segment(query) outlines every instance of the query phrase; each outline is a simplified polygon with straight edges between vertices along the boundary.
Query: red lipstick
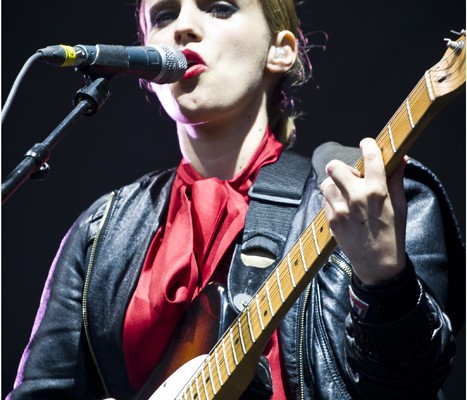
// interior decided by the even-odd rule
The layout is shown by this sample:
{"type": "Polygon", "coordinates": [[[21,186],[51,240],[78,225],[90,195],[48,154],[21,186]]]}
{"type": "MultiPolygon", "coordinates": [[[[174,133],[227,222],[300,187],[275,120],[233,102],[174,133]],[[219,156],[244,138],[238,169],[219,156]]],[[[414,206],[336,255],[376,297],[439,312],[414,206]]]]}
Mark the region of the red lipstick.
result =
{"type": "Polygon", "coordinates": [[[188,67],[184,75],[183,79],[188,79],[198,75],[205,71],[208,67],[202,58],[199,54],[189,49],[185,49],[180,51],[186,56],[187,62],[188,67]]]}

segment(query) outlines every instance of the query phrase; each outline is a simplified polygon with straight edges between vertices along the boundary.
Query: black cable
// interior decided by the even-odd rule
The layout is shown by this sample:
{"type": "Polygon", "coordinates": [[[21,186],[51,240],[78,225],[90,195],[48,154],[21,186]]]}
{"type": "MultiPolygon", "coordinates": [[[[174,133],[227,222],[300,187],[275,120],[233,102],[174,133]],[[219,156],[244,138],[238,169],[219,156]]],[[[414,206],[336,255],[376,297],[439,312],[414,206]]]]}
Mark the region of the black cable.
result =
{"type": "Polygon", "coordinates": [[[40,53],[34,53],[25,63],[17,76],[15,80],[5,103],[2,110],[2,125],[8,112],[12,102],[18,90],[19,86],[30,67],[34,62],[42,56],[40,53]]]}

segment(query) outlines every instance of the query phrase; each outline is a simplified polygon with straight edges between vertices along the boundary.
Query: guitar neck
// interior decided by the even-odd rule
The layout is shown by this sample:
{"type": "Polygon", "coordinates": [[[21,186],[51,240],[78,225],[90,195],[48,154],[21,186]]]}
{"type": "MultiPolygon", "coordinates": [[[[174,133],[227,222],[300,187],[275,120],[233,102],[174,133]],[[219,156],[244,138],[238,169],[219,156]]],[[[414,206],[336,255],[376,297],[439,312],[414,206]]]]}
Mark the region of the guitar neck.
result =
{"type": "MultiPolygon", "coordinates": [[[[417,84],[409,95],[397,110],[380,133],[375,139],[382,153],[387,175],[390,175],[403,157],[417,140],[426,126],[443,106],[434,91],[433,80],[437,76],[431,71],[427,71],[417,84]]],[[[363,160],[361,157],[355,165],[356,169],[363,173],[364,171],[363,160]]]]}
{"type": "Polygon", "coordinates": [[[237,399],[245,388],[245,384],[250,381],[255,372],[257,361],[270,337],[284,316],[325,262],[336,244],[333,238],[323,210],[323,208],[301,235],[286,256],[278,265],[248,304],[221,338],[198,370],[176,399],[237,399]]]}
{"type": "MultiPolygon", "coordinates": [[[[288,311],[327,260],[336,244],[322,208],[313,220],[232,324],[209,354],[204,362],[178,395],[177,399],[237,399],[251,380],[255,373],[257,361],[270,337],[288,311]]],[[[456,65],[457,71],[462,71],[460,80],[452,82],[447,74],[452,72],[451,61],[448,60],[448,70],[442,62],[426,72],[377,137],[376,141],[381,150],[387,174],[391,174],[402,158],[417,139],[427,124],[446,103],[465,87],[465,51],[463,44],[466,36],[462,36],[461,49],[464,58],[460,66],[456,65]],[[452,84],[452,88],[443,86],[452,84]]],[[[363,158],[354,167],[364,174],[363,158]]],[[[461,53],[452,47],[451,54],[456,57],[461,53]]]]}

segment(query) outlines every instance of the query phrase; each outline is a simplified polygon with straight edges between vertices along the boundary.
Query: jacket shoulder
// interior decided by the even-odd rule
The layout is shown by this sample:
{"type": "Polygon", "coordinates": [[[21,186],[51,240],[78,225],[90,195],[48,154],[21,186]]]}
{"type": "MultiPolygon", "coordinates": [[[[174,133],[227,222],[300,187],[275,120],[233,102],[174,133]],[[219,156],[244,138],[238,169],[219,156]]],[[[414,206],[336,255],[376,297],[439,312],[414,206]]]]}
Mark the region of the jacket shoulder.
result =
{"type": "Polygon", "coordinates": [[[150,195],[154,195],[158,191],[172,181],[175,175],[175,167],[170,169],[158,170],[148,173],[139,178],[135,181],[106,193],[97,198],[89,207],[80,214],[75,224],[80,229],[88,229],[88,235],[91,239],[96,234],[100,222],[105,212],[107,205],[113,198],[121,204],[134,202],[142,196],[147,195],[149,190],[150,195]]]}

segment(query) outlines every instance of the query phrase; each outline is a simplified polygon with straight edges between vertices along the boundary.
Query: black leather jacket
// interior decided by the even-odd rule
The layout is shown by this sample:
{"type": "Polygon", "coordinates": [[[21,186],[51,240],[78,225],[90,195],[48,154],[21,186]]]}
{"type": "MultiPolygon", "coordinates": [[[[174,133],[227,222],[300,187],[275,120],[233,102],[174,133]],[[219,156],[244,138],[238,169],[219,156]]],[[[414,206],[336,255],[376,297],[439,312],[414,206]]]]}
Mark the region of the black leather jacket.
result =
{"type": "MultiPolygon", "coordinates": [[[[409,205],[407,252],[414,266],[420,283],[417,303],[414,309],[402,319],[386,324],[364,324],[349,311],[348,287],[351,281],[349,265],[345,257],[338,249],[286,315],[280,329],[281,349],[286,371],[286,380],[291,399],[410,398],[435,398],[443,380],[448,375],[454,351],[454,344],[451,324],[445,313],[448,306],[446,273],[448,263],[463,262],[453,258],[448,260],[444,239],[443,220],[451,212],[443,197],[441,211],[436,195],[422,183],[406,178],[405,183],[409,205]]],[[[152,238],[165,217],[175,170],[169,170],[146,175],[136,182],[101,198],[79,217],[65,237],[54,261],[47,281],[31,339],[24,353],[15,390],[9,395],[11,399],[101,399],[108,396],[128,400],[134,393],[127,375],[123,352],[122,329],[126,308],[138,279],[145,255],[152,238]]],[[[288,238],[288,244],[293,243],[321,206],[321,198],[314,174],[311,174],[288,238]]],[[[407,167],[407,175],[422,177],[421,181],[434,181],[428,170],[413,163],[407,167]]],[[[455,228],[450,239],[459,237],[455,228]]],[[[456,238],[455,248],[463,248],[456,238]]],[[[439,191],[439,185],[435,183],[435,191],[439,191]]]]}

